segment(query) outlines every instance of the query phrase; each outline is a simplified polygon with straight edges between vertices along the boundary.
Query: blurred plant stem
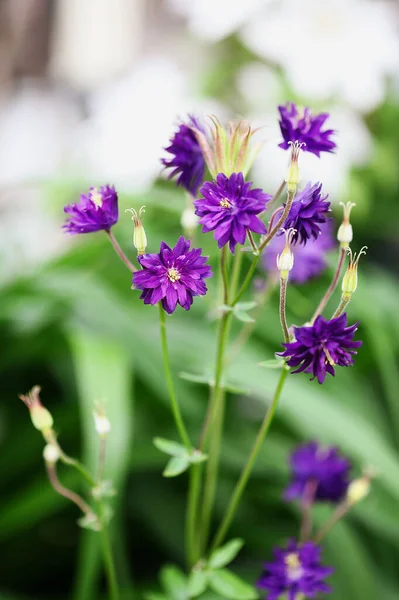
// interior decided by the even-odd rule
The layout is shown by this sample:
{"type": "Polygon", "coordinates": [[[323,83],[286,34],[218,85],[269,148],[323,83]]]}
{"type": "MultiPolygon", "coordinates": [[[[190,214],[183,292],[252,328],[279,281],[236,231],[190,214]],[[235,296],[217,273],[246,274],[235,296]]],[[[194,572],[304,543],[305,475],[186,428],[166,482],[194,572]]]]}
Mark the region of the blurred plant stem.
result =
{"type": "Polygon", "coordinates": [[[287,344],[290,340],[289,331],[286,318],[286,301],[287,283],[287,279],[280,278],[280,304],[279,302],[280,320],[285,340],[287,344]]]}
{"type": "Polygon", "coordinates": [[[312,325],[316,319],[323,311],[332,295],[335,290],[338,283],[344,262],[347,250],[346,248],[341,248],[340,251],[338,262],[332,281],[330,285],[325,294],[321,300],[311,320],[312,325]]]}
{"type": "Polygon", "coordinates": [[[109,591],[111,600],[119,600],[120,596],[117,582],[115,566],[109,535],[108,527],[106,521],[104,502],[102,500],[99,505],[101,528],[100,533],[101,539],[101,543],[104,566],[108,583],[109,591]]]}
{"type": "Polygon", "coordinates": [[[121,247],[117,241],[113,233],[110,230],[105,232],[110,240],[111,243],[115,251],[122,261],[127,267],[131,273],[132,273],[138,270],[137,269],[124,253],[121,247]]]}
{"type": "Polygon", "coordinates": [[[182,417],[175,390],[170,365],[167,341],[165,312],[160,301],[159,301],[160,328],[161,338],[162,353],[165,373],[171,405],[172,411],[181,440],[185,447],[189,450],[191,449],[191,443],[182,417]]]}
{"type": "Polygon", "coordinates": [[[191,464],[189,472],[189,485],[187,506],[186,519],[186,546],[187,566],[189,570],[194,566],[200,557],[200,538],[198,530],[198,507],[201,488],[201,484],[202,464],[191,464]]]}
{"type": "Polygon", "coordinates": [[[212,549],[217,548],[223,541],[233,520],[252,470],[263,444],[272,422],[288,372],[284,365],[281,373],[272,402],[267,411],[259,431],[247,462],[235,487],[230,501],[225,514],[213,541],[212,545],[212,549]]]}

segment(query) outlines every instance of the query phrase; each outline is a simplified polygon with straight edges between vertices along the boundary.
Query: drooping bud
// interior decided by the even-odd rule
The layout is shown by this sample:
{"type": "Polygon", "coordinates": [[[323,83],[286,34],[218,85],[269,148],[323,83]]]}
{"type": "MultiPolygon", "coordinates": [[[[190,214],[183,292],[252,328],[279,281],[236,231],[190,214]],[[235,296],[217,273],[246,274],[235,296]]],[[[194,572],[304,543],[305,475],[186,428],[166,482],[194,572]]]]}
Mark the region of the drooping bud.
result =
{"type": "Polygon", "coordinates": [[[361,255],[366,253],[367,248],[365,245],[358,254],[353,254],[350,248],[347,249],[350,259],[348,267],[346,272],[343,278],[342,285],[342,300],[346,301],[350,301],[352,294],[357,290],[358,276],[357,272],[359,260],[361,255]]]}
{"type": "Polygon", "coordinates": [[[191,202],[190,205],[185,208],[182,213],[181,218],[181,225],[187,237],[191,237],[195,230],[198,224],[198,218],[195,212],[194,207],[191,202]]]}
{"type": "Polygon", "coordinates": [[[370,467],[365,470],[363,476],[360,478],[356,479],[350,483],[347,492],[346,501],[349,506],[352,506],[363,500],[368,494],[370,490],[372,478],[376,476],[376,472],[370,467]]]}
{"type": "Polygon", "coordinates": [[[287,230],[283,229],[285,235],[286,241],[285,246],[282,253],[277,255],[277,267],[280,272],[280,278],[285,280],[288,279],[289,271],[293,268],[294,262],[294,255],[291,249],[291,243],[296,231],[295,229],[291,228],[287,230]]]}
{"type": "Polygon", "coordinates": [[[291,192],[295,192],[297,188],[297,185],[300,179],[299,167],[298,163],[299,155],[301,149],[304,144],[297,141],[293,142],[289,142],[291,149],[291,157],[289,166],[286,178],[287,186],[287,190],[291,192]]]}
{"type": "Polygon", "coordinates": [[[337,237],[338,241],[340,242],[341,248],[349,247],[349,245],[353,238],[353,229],[349,219],[350,219],[350,214],[353,207],[356,206],[355,203],[349,202],[345,204],[341,203],[339,204],[343,206],[344,214],[343,220],[338,230],[337,237]]]}
{"type": "Polygon", "coordinates": [[[111,424],[105,413],[104,409],[101,405],[97,405],[93,411],[94,422],[96,431],[100,437],[105,438],[111,430],[111,424]]]}
{"type": "Polygon", "coordinates": [[[147,246],[147,239],[145,231],[142,222],[141,217],[145,210],[145,206],[142,206],[138,212],[132,208],[124,210],[126,212],[130,212],[132,215],[132,219],[134,223],[133,244],[136,249],[139,256],[144,254],[147,246]]]}
{"type": "Polygon", "coordinates": [[[233,173],[237,173],[242,172],[245,178],[264,142],[251,144],[254,135],[259,129],[252,129],[247,121],[230,121],[227,128],[223,127],[219,121],[215,116],[210,116],[211,126],[211,140],[198,128],[192,125],[192,129],[195,134],[212,177],[215,179],[219,173],[223,173],[228,177],[233,173]]]}
{"type": "Polygon", "coordinates": [[[54,444],[50,443],[44,447],[43,453],[43,457],[46,463],[49,464],[54,464],[59,460],[60,456],[60,451],[58,446],[54,444]]]}
{"type": "Polygon", "coordinates": [[[29,409],[32,422],[35,428],[44,434],[53,428],[53,418],[51,414],[41,403],[39,395],[41,388],[38,386],[34,386],[30,392],[26,395],[19,395],[19,397],[29,409]]]}

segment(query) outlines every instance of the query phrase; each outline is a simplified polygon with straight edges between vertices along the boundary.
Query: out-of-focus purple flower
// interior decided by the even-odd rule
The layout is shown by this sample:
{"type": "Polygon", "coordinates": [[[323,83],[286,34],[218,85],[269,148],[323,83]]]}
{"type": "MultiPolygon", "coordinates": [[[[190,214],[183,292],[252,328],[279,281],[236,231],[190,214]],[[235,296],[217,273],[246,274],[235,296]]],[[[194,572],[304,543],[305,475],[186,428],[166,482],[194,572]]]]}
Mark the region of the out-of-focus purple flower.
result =
{"type": "Polygon", "coordinates": [[[251,189],[252,182],[245,182],[244,178],[242,173],[234,173],[229,177],[219,172],[216,181],[204,183],[200,190],[204,198],[194,201],[196,215],[200,217],[199,223],[203,225],[203,233],[215,231],[214,236],[220,248],[228,243],[233,254],[236,244],[244,244],[248,230],[255,233],[262,234],[266,233],[266,228],[264,224],[256,215],[264,211],[267,202],[271,199],[270,195],[266,194],[260,189],[251,189]]]}
{"type": "Polygon", "coordinates": [[[292,373],[304,372],[313,374],[312,379],[317,378],[319,383],[323,383],[327,374],[335,375],[334,366],[350,366],[354,364],[353,355],[358,354],[355,350],[362,345],[362,341],[353,341],[353,337],[358,327],[358,322],[347,328],[347,315],[345,313],[328,321],[320,314],[312,325],[294,328],[295,341],[281,344],[287,349],[283,352],[278,354],[283,357],[289,357],[287,364],[291,367],[298,367],[292,373]]]}
{"type": "Polygon", "coordinates": [[[184,188],[194,196],[196,196],[199,188],[203,181],[205,169],[205,160],[196,136],[192,128],[197,129],[205,135],[205,131],[197,118],[189,114],[187,123],[180,124],[177,131],[171,139],[169,145],[165,148],[168,153],[172,155],[170,158],[163,158],[162,161],[166,168],[172,168],[169,178],[178,175],[176,183],[184,188]]]}
{"type": "Polygon", "coordinates": [[[173,250],[165,242],[161,242],[159,254],[145,254],[137,258],[143,270],[133,273],[133,287],[143,291],[140,297],[145,303],[154,305],[161,301],[164,310],[170,314],[174,312],[179,303],[186,311],[191,307],[194,296],[204,296],[208,290],[203,279],[210,278],[213,274],[210,267],[206,263],[208,256],[201,256],[202,249],[190,249],[190,241],[181,236],[173,250]]]}
{"type": "Polygon", "coordinates": [[[267,600],[281,600],[283,596],[289,600],[296,600],[300,597],[313,598],[320,593],[331,593],[331,588],[323,580],[333,572],[333,568],[321,565],[321,548],[309,540],[301,545],[294,540],[289,540],[286,549],[280,548],[274,548],[274,560],[264,564],[264,571],[257,584],[260,589],[267,591],[267,600]]]}
{"type": "Polygon", "coordinates": [[[302,150],[310,152],[319,157],[321,152],[333,152],[336,147],[336,143],[329,138],[336,132],[331,129],[322,130],[323,125],[329,117],[329,113],[323,113],[313,116],[309,108],[300,109],[293,103],[288,103],[284,106],[279,106],[280,118],[279,124],[284,141],[278,145],[284,149],[289,149],[289,142],[293,142],[297,141],[305,144],[302,150]]]}
{"type": "Polygon", "coordinates": [[[284,498],[289,501],[297,499],[304,503],[319,501],[338,503],[345,497],[350,481],[350,473],[351,465],[349,461],[340,455],[336,447],[323,447],[313,441],[297,448],[292,454],[290,460],[292,471],[292,480],[284,493],[284,498]]]}
{"type": "MultiPolygon", "coordinates": [[[[321,233],[315,240],[311,238],[306,245],[298,244],[293,248],[294,260],[294,264],[289,276],[291,282],[303,284],[309,280],[318,276],[324,271],[327,266],[327,253],[335,247],[336,243],[332,233],[331,221],[327,221],[329,222],[320,224],[321,233]]],[[[283,251],[285,243],[285,236],[276,235],[265,248],[262,255],[263,265],[267,272],[278,274],[277,264],[276,263],[277,255],[283,251]]]]}
{"type": "Polygon", "coordinates": [[[109,231],[113,225],[115,225],[118,219],[118,197],[114,187],[106,185],[99,189],[91,187],[87,195],[82,194],[79,205],[75,203],[65,206],[64,211],[69,217],[63,227],[66,232],[70,234],[78,234],[95,232],[102,230],[109,231]]]}
{"type": "Polygon", "coordinates": [[[327,222],[330,210],[330,202],[326,201],[329,195],[322,196],[321,192],[322,186],[321,182],[313,185],[310,181],[304,189],[297,194],[291,208],[288,216],[284,224],[285,229],[293,228],[297,231],[293,238],[293,243],[296,244],[298,240],[304,245],[312,238],[316,240],[319,236],[321,232],[320,224],[327,222]]]}

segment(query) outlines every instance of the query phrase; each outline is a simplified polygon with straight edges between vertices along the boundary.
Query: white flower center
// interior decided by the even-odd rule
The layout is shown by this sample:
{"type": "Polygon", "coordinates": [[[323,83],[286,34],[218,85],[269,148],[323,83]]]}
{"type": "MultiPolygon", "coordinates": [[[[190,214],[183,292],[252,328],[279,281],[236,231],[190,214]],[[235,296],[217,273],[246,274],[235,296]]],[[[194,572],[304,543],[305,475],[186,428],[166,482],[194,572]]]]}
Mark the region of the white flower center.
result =
{"type": "Polygon", "coordinates": [[[303,575],[303,569],[297,553],[290,553],[285,557],[284,561],[286,565],[287,571],[287,576],[290,582],[294,582],[300,579],[303,575]]]}
{"type": "Polygon", "coordinates": [[[231,202],[226,198],[222,198],[224,199],[220,200],[220,206],[224,208],[231,208],[232,206],[231,202]]]}
{"type": "Polygon", "coordinates": [[[90,192],[90,197],[91,201],[93,201],[96,206],[101,206],[102,204],[102,196],[100,192],[99,192],[97,188],[93,188],[90,192]]]}
{"type": "Polygon", "coordinates": [[[177,269],[173,268],[169,268],[167,272],[168,278],[169,278],[171,282],[175,282],[179,280],[181,277],[181,276],[177,269]]]}

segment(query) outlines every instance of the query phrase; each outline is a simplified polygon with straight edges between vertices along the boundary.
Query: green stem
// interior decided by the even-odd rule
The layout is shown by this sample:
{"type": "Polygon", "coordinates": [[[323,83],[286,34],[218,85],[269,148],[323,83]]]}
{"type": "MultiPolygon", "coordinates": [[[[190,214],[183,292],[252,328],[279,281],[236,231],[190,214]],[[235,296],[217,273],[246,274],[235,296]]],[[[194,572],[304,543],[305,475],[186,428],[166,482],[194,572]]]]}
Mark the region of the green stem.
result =
{"type": "Polygon", "coordinates": [[[255,256],[253,261],[244,280],[238,293],[231,305],[233,306],[238,303],[241,298],[249,286],[250,284],[260,258],[260,254],[255,256]]]}
{"type": "Polygon", "coordinates": [[[137,269],[124,253],[121,247],[117,241],[113,233],[109,230],[110,231],[105,231],[115,251],[122,261],[127,267],[131,273],[132,273],[138,270],[137,269]]]}
{"type": "Polygon", "coordinates": [[[336,310],[332,316],[332,318],[334,318],[338,317],[342,314],[346,307],[349,303],[350,299],[346,299],[342,298],[341,299],[340,303],[336,310]]]}
{"type": "Polygon", "coordinates": [[[280,303],[279,308],[280,320],[285,340],[285,342],[290,342],[290,337],[286,317],[286,298],[287,284],[288,280],[280,277],[280,303]]]}
{"type": "Polygon", "coordinates": [[[228,279],[227,264],[226,247],[225,245],[222,249],[221,254],[221,260],[220,264],[221,274],[223,282],[223,300],[224,304],[228,305],[228,279]]]}
{"type": "Polygon", "coordinates": [[[199,554],[199,539],[197,528],[197,517],[199,498],[201,487],[201,478],[202,464],[194,464],[190,466],[189,477],[189,484],[188,499],[186,517],[186,542],[187,564],[189,571],[195,565],[200,557],[199,554]]]}
{"type": "Polygon", "coordinates": [[[104,566],[109,588],[110,600],[119,600],[119,591],[117,582],[115,566],[111,548],[111,545],[109,537],[108,529],[105,523],[104,512],[103,506],[101,502],[101,529],[100,533],[101,539],[101,544],[104,566]]]}
{"type": "Polygon", "coordinates": [[[238,285],[241,267],[243,255],[240,248],[238,248],[236,253],[234,257],[232,272],[231,276],[230,291],[230,298],[234,297],[236,289],[237,289],[238,285]]]}
{"type": "Polygon", "coordinates": [[[224,517],[214,539],[212,546],[212,550],[218,547],[223,541],[228,531],[236,513],[238,506],[255,463],[265,439],[273,419],[288,371],[285,367],[282,370],[272,402],[266,413],[247,462],[236,485],[224,517]]]}
{"type": "Polygon", "coordinates": [[[288,190],[287,195],[287,201],[281,216],[275,226],[273,226],[271,230],[267,233],[266,237],[260,245],[259,248],[259,252],[262,252],[267,245],[273,238],[284,224],[287,217],[290,211],[294,198],[295,198],[296,190],[288,190]]]}
{"type": "Polygon", "coordinates": [[[172,411],[179,434],[182,442],[189,451],[191,448],[191,443],[185,426],[183,420],[177,398],[175,390],[170,366],[166,332],[166,327],[165,312],[160,302],[159,305],[160,323],[161,341],[162,351],[165,374],[171,403],[172,411]]]}
{"type": "Polygon", "coordinates": [[[321,314],[326,306],[330,298],[335,290],[338,283],[344,262],[347,250],[346,248],[341,248],[337,266],[331,283],[325,294],[319,304],[312,318],[311,323],[313,324],[317,317],[317,316],[321,314]]]}

